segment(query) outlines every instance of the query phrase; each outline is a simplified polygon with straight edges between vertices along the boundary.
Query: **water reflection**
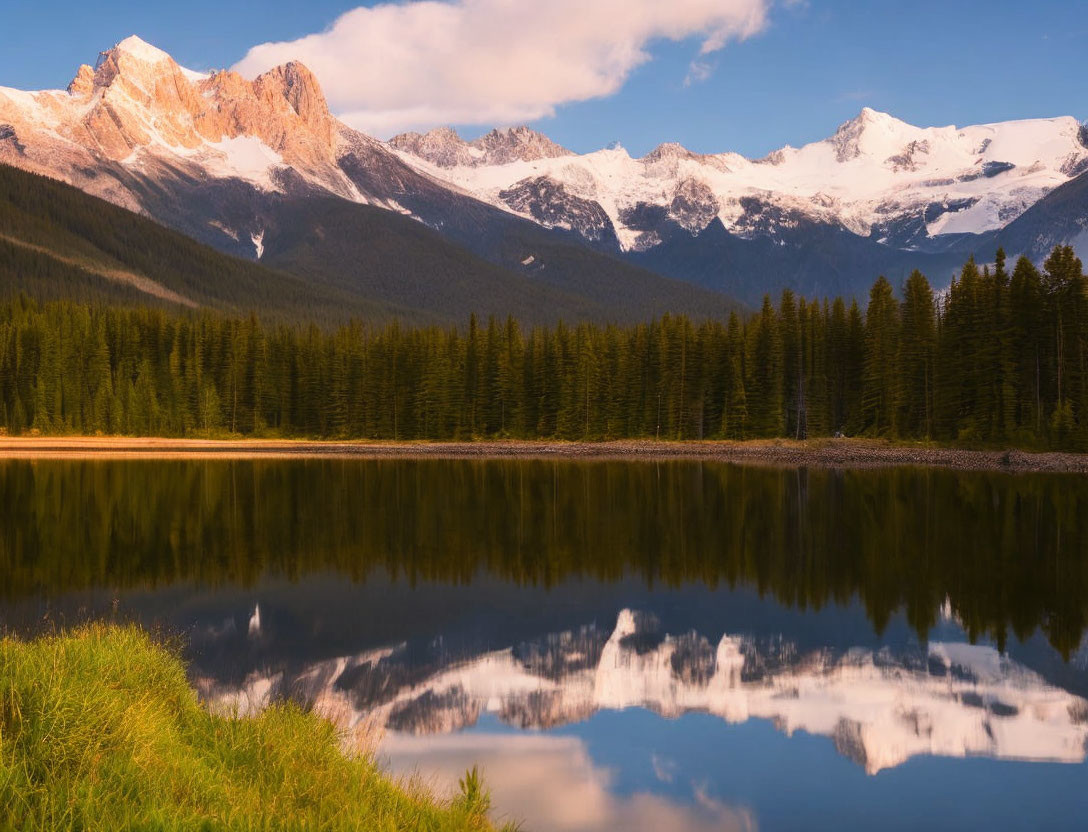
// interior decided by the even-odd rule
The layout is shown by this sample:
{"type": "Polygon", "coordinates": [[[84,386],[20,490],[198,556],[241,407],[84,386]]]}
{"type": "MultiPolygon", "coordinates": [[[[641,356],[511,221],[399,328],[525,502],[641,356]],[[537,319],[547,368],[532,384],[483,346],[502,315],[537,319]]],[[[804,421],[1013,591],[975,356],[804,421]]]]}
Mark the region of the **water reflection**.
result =
{"type": "Polygon", "coordinates": [[[312,461],[6,462],[0,466],[0,567],[7,579],[0,590],[10,600],[89,589],[164,587],[188,580],[205,585],[251,585],[270,575],[294,578],[327,570],[359,582],[380,573],[413,581],[471,582],[483,574],[518,585],[553,586],[575,577],[610,582],[634,575],[653,585],[751,586],[793,608],[810,609],[860,598],[877,633],[901,610],[923,640],[948,601],[973,639],[989,635],[1000,645],[1040,630],[1065,657],[1079,645],[1088,618],[1088,478],[1074,475],[1004,475],[903,468],[877,471],[781,470],[694,462],[312,461]]]}
{"type": "MultiPolygon", "coordinates": [[[[624,608],[611,631],[591,625],[473,656],[421,656],[405,643],[306,665],[292,672],[253,673],[238,687],[199,677],[196,684],[206,699],[221,709],[254,712],[283,697],[309,703],[344,725],[374,724],[396,735],[421,736],[456,732],[475,725],[484,713],[493,713],[502,724],[522,729],[545,730],[586,720],[599,711],[643,708],[670,719],[694,712],[711,714],[731,724],[763,718],[788,735],[801,731],[830,738],[836,750],[872,775],[921,754],[956,757],[975,755],[1019,760],[1083,762],[1088,741],[1088,701],[1047,683],[1041,676],[988,646],[940,641],[911,649],[802,650],[783,636],[765,639],[726,634],[715,645],[696,632],[666,635],[652,615],[624,608]]],[[[247,638],[260,638],[255,612],[247,638]]]]}
{"type": "Polygon", "coordinates": [[[382,756],[398,771],[419,771],[445,789],[472,763],[482,763],[500,809],[534,830],[856,828],[1074,828],[1087,810],[1088,688],[1088,477],[973,474],[907,469],[850,472],[755,469],[705,463],[608,463],[388,461],[5,462],[0,477],[0,625],[23,633],[98,616],[128,618],[186,635],[194,685],[214,707],[251,712],[282,696],[302,701],[341,722],[380,729],[382,756]]]}
{"type": "Polygon", "coordinates": [[[732,806],[712,797],[704,787],[695,786],[692,799],[684,802],[647,790],[628,795],[616,795],[614,772],[595,763],[584,742],[577,737],[536,734],[463,733],[425,739],[399,735],[386,738],[382,753],[395,770],[405,772],[424,770],[440,787],[456,782],[466,769],[479,764],[498,799],[498,817],[518,819],[532,818],[532,828],[580,832],[684,830],[688,832],[739,832],[758,828],[758,822],[750,808],[732,806]]]}
{"type": "Polygon", "coordinates": [[[798,612],[751,591],[691,586],[651,590],[637,582],[570,582],[546,590],[482,581],[464,586],[377,580],[363,587],[344,587],[327,578],[291,585],[257,587],[230,602],[227,616],[212,598],[201,607],[202,620],[219,622],[195,634],[199,688],[215,706],[255,710],[281,695],[305,701],[342,723],[381,729],[381,758],[398,772],[418,772],[440,789],[452,789],[465,768],[479,762],[493,787],[498,809],[535,830],[879,828],[1074,829],[1087,808],[1085,755],[1088,732],[1088,643],[1055,665],[1053,649],[1040,637],[1010,644],[1004,654],[992,643],[972,644],[948,607],[926,643],[918,640],[902,616],[894,616],[877,636],[857,602],[798,612]]]}

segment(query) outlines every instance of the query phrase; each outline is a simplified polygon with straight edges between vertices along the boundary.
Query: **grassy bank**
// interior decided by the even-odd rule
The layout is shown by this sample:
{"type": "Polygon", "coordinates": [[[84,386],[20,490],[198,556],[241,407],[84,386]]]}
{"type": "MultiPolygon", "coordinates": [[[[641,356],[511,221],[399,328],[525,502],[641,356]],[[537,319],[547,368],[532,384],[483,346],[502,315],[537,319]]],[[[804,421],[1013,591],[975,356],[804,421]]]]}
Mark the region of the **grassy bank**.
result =
{"type": "Polygon", "coordinates": [[[188,684],[181,660],[139,630],[95,625],[64,635],[26,641],[0,640],[0,829],[25,830],[489,830],[487,794],[471,784],[463,796],[445,805],[419,789],[399,785],[384,775],[367,756],[345,754],[338,732],[330,723],[290,705],[275,706],[252,720],[214,716],[202,707],[188,684]]]}

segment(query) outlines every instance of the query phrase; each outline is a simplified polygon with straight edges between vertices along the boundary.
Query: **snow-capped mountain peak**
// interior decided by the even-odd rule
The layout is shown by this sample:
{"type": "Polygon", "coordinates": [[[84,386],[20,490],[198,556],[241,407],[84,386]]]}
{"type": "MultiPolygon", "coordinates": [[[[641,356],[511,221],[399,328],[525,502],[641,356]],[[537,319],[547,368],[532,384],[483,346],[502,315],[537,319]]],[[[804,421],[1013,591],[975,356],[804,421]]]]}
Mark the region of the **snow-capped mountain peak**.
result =
{"type": "Polygon", "coordinates": [[[281,174],[289,169],[326,189],[351,197],[352,191],[343,174],[336,169],[337,130],[316,77],[304,65],[292,63],[277,67],[250,81],[228,70],[205,74],[183,68],[166,53],[133,35],[100,55],[94,69],[83,64],[66,90],[25,93],[0,88],[0,122],[14,141],[0,147],[0,158],[25,168],[58,176],[127,207],[138,207],[113,177],[88,176],[84,173],[112,165],[147,175],[163,167],[203,177],[236,177],[275,191],[281,174]]]}
{"type": "Polygon", "coordinates": [[[698,159],[700,156],[677,142],[664,142],[645,155],[642,160],[648,162],[654,162],[669,159],[698,159]]]}
{"type": "Polygon", "coordinates": [[[93,70],[87,65],[81,66],[68,90],[70,94],[89,94],[98,89],[107,88],[118,82],[134,86],[140,93],[153,94],[158,79],[179,76],[190,83],[208,79],[208,75],[181,67],[169,54],[133,35],[100,54],[93,70]]]}
{"type": "Polygon", "coordinates": [[[557,158],[572,155],[569,151],[552,141],[546,136],[525,126],[508,128],[494,129],[470,144],[482,151],[488,164],[500,165],[515,161],[529,162],[549,158],[557,158]]]}
{"type": "Polygon", "coordinates": [[[840,126],[834,135],[828,140],[836,149],[837,161],[846,162],[861,156],[884,157],[917,140],[920,130],[888,114],[866,107],[861,110],[858,116],[840,126]]]}
{"type": "MultiPolygon", "coordinates": [[[[508,198],[529,183],[548,182],[548,191],[580,216],[599,210],[607,217],[622,248],[638,250],[653,247],[678,228],[696,235],[717,217],[727,229],[741,236],[773,234],[807,222],[846,228],[860,236],[887,239],[910,233],[933,236],[964,232],[980,233],[1004,227],[1051,190],[1088,169],[1088,131],[1074,118],[1035,119],[964,127],[917,127],[868,106],[828,138],[797,148],[786,146],[755,162],[735,153],[697,154],[677,143],[665,143],[635,160],[618,144],[584,155],[557,152],[514,156],[443,156],[440,160],[414,143],[395,139],[392,145],[426,172],[491,203],[552,226],[576,227],[559,203],[526,212],[526,200],[508,198]],[[674,208],[699,193],[698,210],[678,217],[674,208]]],[[[534,133],[533,147],[546,147],[544,140],[534,133]]],[[[589,239],[600,239],[600,229],[595,227],[589,239]]]]}
{"type": "Polygon", "coordinates": [[[110,52],[103,53],[103,57],[110,54],[122,53],[140,61],[151,64],[161,63],[166,61],[173,62],[172,56],[148,43],[136,35],[132,35],[119,42],[110,52]]]}

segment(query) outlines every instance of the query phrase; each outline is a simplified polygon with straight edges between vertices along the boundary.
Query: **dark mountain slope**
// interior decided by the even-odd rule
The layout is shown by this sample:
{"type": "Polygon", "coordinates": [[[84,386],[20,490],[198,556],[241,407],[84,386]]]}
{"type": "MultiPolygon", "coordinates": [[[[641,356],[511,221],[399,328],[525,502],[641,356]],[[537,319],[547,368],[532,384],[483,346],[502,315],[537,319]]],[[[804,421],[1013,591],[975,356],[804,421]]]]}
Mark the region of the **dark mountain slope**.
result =
{"type": "Polygon", "coordinates": [[[1012,258],[1023,255],[1040,264],[1056,246],[1072,245],[1082,258],[1088,256],[1088,171],[1054,189],[1004,228],[982,234],[947,235],[947,239],[936,238],[925,241],[926,249],[933,251],[938,244],[943,244],[943,250],[964,258],[971,254],[981,262],[990,262],[999,246],[1012,258]]]}
{"type": "MultiPolygon", "coordinates": [[[[258,263],[226,255],[160,225],[53,180],[0,165],[0,275],[5,291],[23,290],[47,298],[73,297],[204,306],[237,313],[253,310],[288,318],[338,320],[354,316],[378,321],[396,317],[413,322],[462,323],[469,313],[515,315],[532,324],[564,320],[634,320],[670,312],[684,312],[702,317],[727,314],[733,304],[718,294],[666,279],[579,246],[561,244],[545,233],[543,243],[530,226],[524,236],[495,237],[505,258],[523,270],[515,271],[482,259],[412,218],[328,196],[287,197],[264,194],[239,182],[190,184],[194,199],[214,200],[225,206],[237,199],[239,211],[252,212],[256,198],[266,242],[263,261],[258,263]],[[517,261],[528,245],[538,254],[528,266],[517,261]]],[[[200,204],[187,204],[176,189],[147,183],[145,195],[190,216],[192,229],[199,228],[200,204]]],[[[204,239],[234,240],[224,230],[205,225],[204,239]]]]}
{"type": "Polygon", "coordinates": [[[382,304],[329,287],[308,285],[298,277],[220,253],[185,236],[60,182],[0,165],[0,290],[6,293],[25,291],[34,296],[52,299],[68,297],[113,301],[163,303],[242,313],[252,310],[280,317],[339,320],[352,316],[386,318],[408,311],[394,305],[382,304]]]}
{"type": "Polygon", "coordinates": [[[496,257],[511,265],[506,269],[449,244],[439,233],[410,218],[332,198],[285,202],[277,212],[275,232],[269,231],[264,261],[281,269],[347,290],[464,320],[470,312],[503,317],[511,314],[526,322],[553,322],[559,319],[626,322],[644,320],[667,313],[684,313],[701,319],[726,316],[737,304],[719,293],[663,277],[576,244],[565,244],[530,227],[496,240],[496,257]]]}
{"type": "Polygon", "coordinates": [[[311,283],[397,303],[454,322],[464,322],[470,314],[513,316],[529,322],[608,317],[609,309],[494,265],[451,243],[417,221],[376,208],[353,204],[331,196],[283,201],[269,219],[264,261],[311,283]]]}
{"type": "Polygon", "coordinates": [[[743,238],[728,232],[716,218],[706,229],[697,235],[674,234],[665,242],[650,250],[629,255],[632,261],[647,268],[727,294],[749,304],[757,305],[766,290],[775,295],[785,286],[806,297],[855,297],[864,301],[873,282],[879,275],[885,275],[894,286],[900,285],[915,267],[924,272],[936,286],[944,286],[963,259],[959,253],[927,253],[896,250],[838,227],[811,223],[772,235],[743,238]]]}
{"type": "Polygon", "coordinates": [[[1044,259],[1056,245],[1073,245],[1083,257],[1088,256],[1088,171],[1055,189],[1002,230],[987,236],[982,245],[989,243],[989,248],[1004,247],[1009,254],[1024,254],[1037,261],[1044,259]]]}

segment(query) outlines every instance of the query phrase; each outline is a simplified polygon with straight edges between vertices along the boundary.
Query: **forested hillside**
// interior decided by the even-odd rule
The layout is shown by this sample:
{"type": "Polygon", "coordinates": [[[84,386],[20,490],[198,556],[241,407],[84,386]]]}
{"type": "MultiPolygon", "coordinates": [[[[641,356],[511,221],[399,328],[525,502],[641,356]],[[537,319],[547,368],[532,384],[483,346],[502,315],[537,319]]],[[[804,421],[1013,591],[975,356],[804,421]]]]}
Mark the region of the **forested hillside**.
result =
{"type": "Polygon", "coordinates": [[[373,302],[332,287],[309,285],[304,279],[225,255],[144,218],[53,180],[0,165],[0,291],[7,293],[22,291],[41,299],[138,302],[181,307],[208,307],[236,315],[255,308],[271,316],[345,322],[351,315],[383,319],[411,314],[408,309],[373,302]]]}
{"type": "Polygon", "coordinates": [[[216,315],[15,300],[0,310],[0,422],[10,433],[217,434],[387,438],[564,437],[739,438],[843,434],[1088,448],[1088,293],[1081,263],[1070,248],[1058,248],[1040,271],[1022,258],[1010,274],[1000,251],[993,270],[968,262],[944,299],[937,299],[924,275],[914,272],[897,295],[886,279],[875,281],[865,313],[854,302],[805,300],[786,290],[775,305],[768,296],[757,314],[698,324],[679,316],[627,327],[588,325],[523,328],[515,319],[478,321],[474,316],[464,328],[347,325],[332,331],[216,315]]]}

